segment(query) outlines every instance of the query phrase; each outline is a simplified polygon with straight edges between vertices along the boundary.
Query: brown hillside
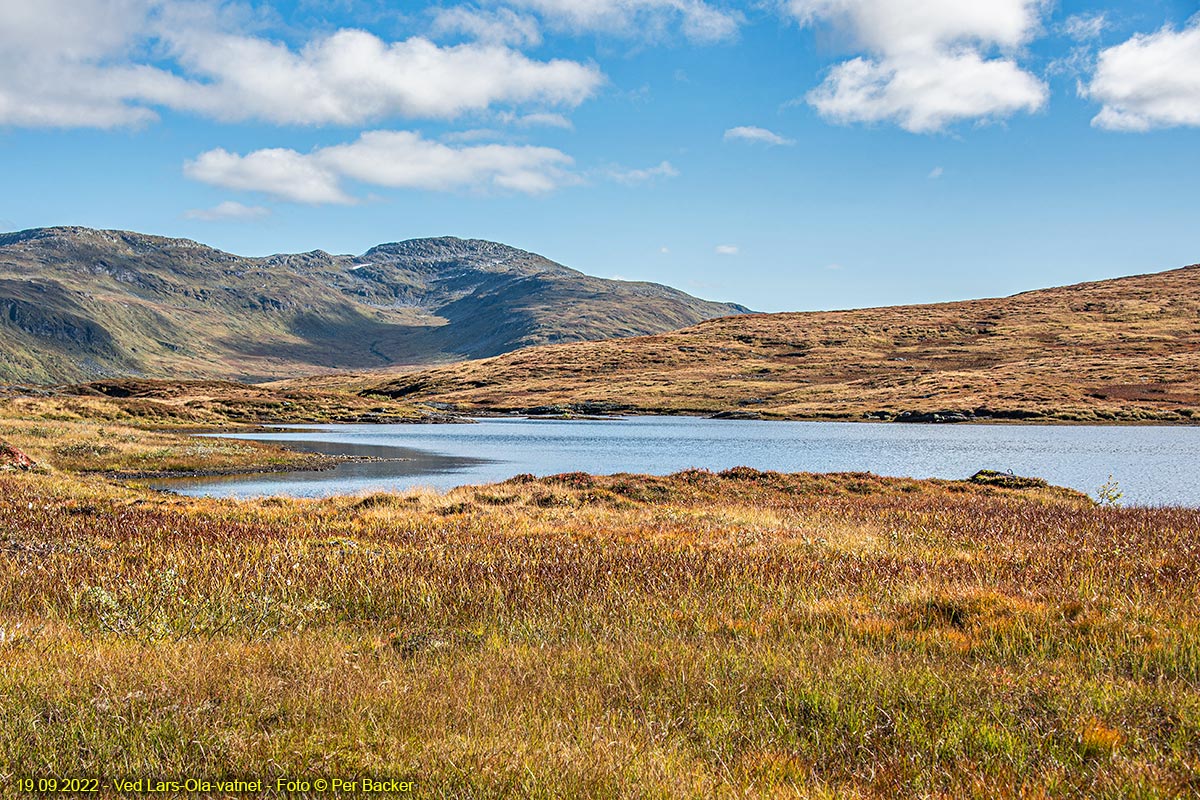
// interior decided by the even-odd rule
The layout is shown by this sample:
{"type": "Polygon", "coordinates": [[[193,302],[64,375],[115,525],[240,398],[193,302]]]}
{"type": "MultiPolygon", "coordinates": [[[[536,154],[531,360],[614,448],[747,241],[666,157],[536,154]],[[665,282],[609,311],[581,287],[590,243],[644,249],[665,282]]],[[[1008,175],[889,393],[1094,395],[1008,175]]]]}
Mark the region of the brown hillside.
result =
{"type": "Polygon", "coordinates": [[[720,413],[782,418],[901,419],[927,420],[984,418],[1135,421],[1200,419],[1200,265],[1166,272],[1029,292],[1006,298],[832,312],[743,315],[712,320],[669,333],[629,339],[528,348],[502,356],[407,374],[368,388],[391,396],[453,403],[472,410],[508,410],[561,405],[574,412],[602,409],[673,413],[720,413]]]}

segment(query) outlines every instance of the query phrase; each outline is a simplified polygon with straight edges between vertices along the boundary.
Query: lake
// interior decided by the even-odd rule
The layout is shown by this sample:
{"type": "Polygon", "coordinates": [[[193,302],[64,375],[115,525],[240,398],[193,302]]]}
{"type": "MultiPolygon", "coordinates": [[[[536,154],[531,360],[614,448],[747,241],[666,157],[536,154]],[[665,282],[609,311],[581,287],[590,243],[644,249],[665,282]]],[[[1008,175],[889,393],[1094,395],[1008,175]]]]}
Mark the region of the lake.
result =
{"type": "Polygon", "coordinates": [[[867,471],[891,476],[965,478],[984,468],[1038,477],[1092,494],[1113,475],[1128,505],[1200,505],[1200,428],[1176,426],[919,425],[911,424],[715,420],[683,417],[632,417],[607,420],[549,420],[487,417],[474,424],[367,424],[295,426],[267,433],[215,435],[278,443],[312,452],[382,457],[401,460],[344,463],[331,470],[158,481],[158,486],[191,496],[244,497],[279,495],[314,497],[426,486],[438,489],[500,481],[521,473],[544,475],[573,471],[606,474],[618,472],[666,474],[693,467],[719,470],[741,465],[787,472],[867,471]]]}

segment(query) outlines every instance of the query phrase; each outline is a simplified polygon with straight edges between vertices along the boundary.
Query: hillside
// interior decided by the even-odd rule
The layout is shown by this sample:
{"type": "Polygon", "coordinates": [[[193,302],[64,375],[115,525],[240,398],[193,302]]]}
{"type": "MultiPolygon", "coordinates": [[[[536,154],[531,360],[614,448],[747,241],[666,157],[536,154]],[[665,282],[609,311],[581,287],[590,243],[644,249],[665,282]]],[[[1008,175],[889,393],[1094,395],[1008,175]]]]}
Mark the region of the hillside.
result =
{"type": "Polygon", "coordinates": [[[1172,271],[1029,292],[1006,298],[833,312],[766,314],[720,318],[666,334],[622,340],[540,347],[361,385],[368,390],[411,400],[438,401],[476,410],[505,410],[557,406],[576,412],[620,410],[804,419],[889,419],[945,421],[979,418],[1086,420],[1200,420],[1200,265],[1172,271]]]}
{"type": "Polygon", "coordinates": [[[588,276],[535,254],[492,242],[445,237],[380,245],[359,256],[315,252],[254,258],[237,256],[195,242],[124,232],[61,226],[0,235],[0,381],[65,382],[117,376],[255,379],[301,375],[340,369],[367,369],[485,357],[532,345],[656,333],[747,310],[739,306],[704,301],[658,284],[606,280],[588,276]]]}

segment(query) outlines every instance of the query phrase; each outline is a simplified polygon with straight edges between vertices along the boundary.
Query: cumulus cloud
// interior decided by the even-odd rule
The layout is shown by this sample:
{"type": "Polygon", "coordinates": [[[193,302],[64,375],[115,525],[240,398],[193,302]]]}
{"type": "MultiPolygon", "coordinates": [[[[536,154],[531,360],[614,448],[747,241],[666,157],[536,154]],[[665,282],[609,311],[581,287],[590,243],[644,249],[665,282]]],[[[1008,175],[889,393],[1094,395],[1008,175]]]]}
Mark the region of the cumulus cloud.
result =
{"type": "Polygon", "coordinates": [[[220,148],[207,151],[185,165],[185,174],[192,179],[230,189],[262,192],[283,200],[311,204],[350,204],[358,201],[344,186],[347,180],[380,187],[440,191],[465,190],[507,190],[530,194],[544,193],[577,180],[570,170],[572,159],[561,151],[545,147],[487,144],[457,147],[423,138],[418,133],[405,131],[371,131],[350,143],[320,148],[306,154],[283,148],[263,149],[240,155],[220,148]]]}
{"type": "Polygon", "coordinates": [[[607,173],[608,177],[615,181],[628,185],[633,185],[653,180],[659,178],[667,178],[679,176],[678,170],[665,159],[659,165],[641,169],[633,169],[618,167],[610,168],[607,173]]]}
{"type": "Polygon", "coordinates": [[[355,124],[392,117],[449,118],[502,105],[572,108],[591,96],[604,80],[597,67],[563,59],[538,61],[497,42],[474,42],[444,47],[420,36],[390,43],[366,31],[346,29],[316,36],[298,48],[257,36],[230,32],[217,15],[201,13],[175,0],[41,0],[37,3],[0,3],[0,124],[72,127],[111,127],[150,122],[161,108],[192,112],[222,120],[261,120],[282,124],[355,124]]]}
{"type": "Polygon", "coordinates": [[[726,244],[716,245],[713,251],[717,254],[731,256],[739,254],[739,246],[726,244]]]}
{"type": "Polygon", "coordinates": [[[838,123],[893,122],[912,132],[935,132],[957,121],[1004,117],[1020,111],[1036,111],[1044,105],[1049,93],[1045,83],[1019,66],[1012,52],[1030,40],[1038,30],[1045,0],[990,0],[986,2],[960,2],[956,0],[787,0],[785,8],[802,25],[830,24],[846,31],[856,46],[868,53],[833,66],[823,83],[807,95],[808,102],[822,115],[838,123]],[[995,48],[1008,55],[991,56],[995,48]]]}
{"type": "Polygon", "coordinates": [[[966,51],[908,58],[889,58],[882,61],[857,58],[835,66],[824,83],[808,94],[808,100],[823,116],[840,123],[892,121],[913,133],[936,132],[957,121],[1005,116],[1018,111],[1035,111],[1043,105],[1048,94],[1045,84],[1007,59],[984,59],[978,52],[966,51]]]}
{"type": "Polygon", "coordinates": [[[210,209],[192,209],[185,213],[185,218],[206,221],[248,221],[263,218],[270,215],[270,210],[261,206],[248,206],[235,201],[225,201],[210,209]]]}
{"type": "Polygon", "coordinates": [[[794,140],[789,139],[764,128],[755,126],[738,126],[725,131],[723,138],[727,141],[739,140],[778,146],[795,144],[794,140]]]}
{"type": "Polygon", "coordinates": [[[390,44],[365,31],[343,30],[309,43],[297,53],[280,44],[246,36],[203,36],[178,46],[179,60],[193,72],[215,79],[209,88],[191,94],[181,102],[217,117],[228,119],[260,118],[279,123],[319,123],[352,124],[388,117],[450,118],[499,103],[532,103],[575,106],[592,93],[601,81],[596,68],[564,60],[538,62],[503,46],[472,44],[442,47],[420,37],[390,44]]]}
{"type": "Polygon", "coordinates": [[[684,35],[692,41],[707,43],[730,39],[736,35],[741,19],[739,14],[700,0],[509,0],[510,4],[535,12],[556,28],[579,32],[603,32],[624,35],[660,35],[677,23],[684,35]]]}
{"type": "Polygon", "coordinates": [[[1123,131],[1144,131],[1159,127],[1200,126],[1200,16],[1195,16],[1182,31],[1167,26],[1152,34],[1137,34],[1126,42],[1100,51],[1091,81],[1081,88],[1081,94],[1103,104],[1092,123],[1097,127],[1123,131]]]}

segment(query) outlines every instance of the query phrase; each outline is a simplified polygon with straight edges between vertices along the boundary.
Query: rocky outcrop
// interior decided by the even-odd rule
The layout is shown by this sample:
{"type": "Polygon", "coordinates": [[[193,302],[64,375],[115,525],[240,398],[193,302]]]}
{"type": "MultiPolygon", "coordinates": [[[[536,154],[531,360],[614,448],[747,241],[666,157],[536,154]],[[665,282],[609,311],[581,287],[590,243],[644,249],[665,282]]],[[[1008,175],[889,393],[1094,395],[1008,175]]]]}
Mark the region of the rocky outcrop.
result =
{"type": "Polygon", "coordinates": [[[10,471],[14,470],[23,471],[28,471],[38,466],[31,458],[22,451],[10,445],[6,444],[0,443],[0,471],[10,471]]]}
{"type": "Polygon", "coordinates": [[[1022,410],[997,410],[983,407],[972,409],[948,409],[926,412],[910,410],[897,413],[886,410],[872,411],[863,414],[863,419],[909,423],[942,424],[994,420],[1004,420],[1009,421],[1035,419],[1045,417],[1041,412],[1022,410]]]}

